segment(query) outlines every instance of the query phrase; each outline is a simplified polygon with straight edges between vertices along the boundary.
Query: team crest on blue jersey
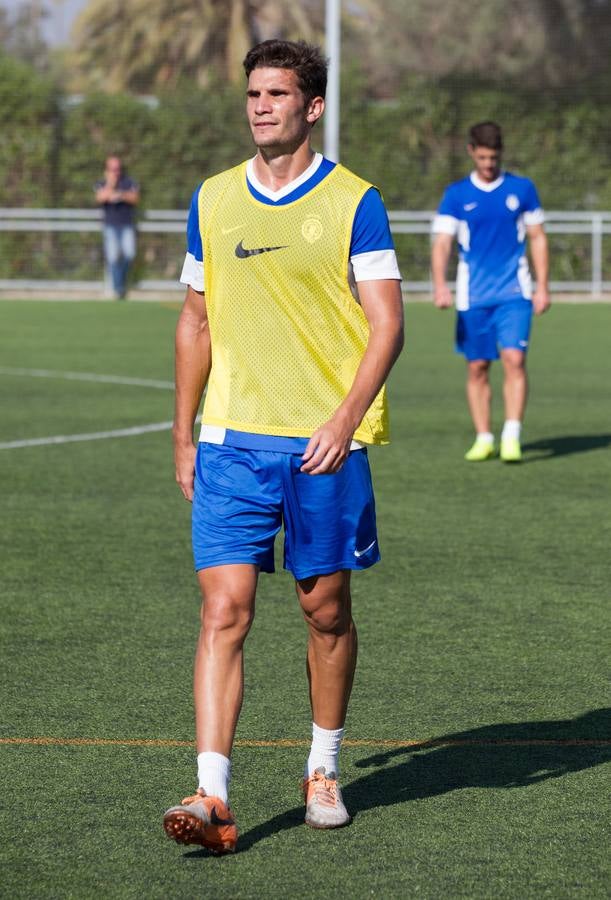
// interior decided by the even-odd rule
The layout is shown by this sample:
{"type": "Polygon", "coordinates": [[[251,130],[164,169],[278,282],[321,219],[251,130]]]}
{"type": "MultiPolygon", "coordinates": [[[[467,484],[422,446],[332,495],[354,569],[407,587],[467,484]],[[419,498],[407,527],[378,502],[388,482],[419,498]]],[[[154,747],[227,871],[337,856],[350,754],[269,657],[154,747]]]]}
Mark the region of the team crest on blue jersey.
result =
{"type": "Polygon", "coordinates": [[[509,194],[506,199],[506,205],[509,210],[514,211],[518,209],[520,205],[519,198],[514,194],[509,194]]]}

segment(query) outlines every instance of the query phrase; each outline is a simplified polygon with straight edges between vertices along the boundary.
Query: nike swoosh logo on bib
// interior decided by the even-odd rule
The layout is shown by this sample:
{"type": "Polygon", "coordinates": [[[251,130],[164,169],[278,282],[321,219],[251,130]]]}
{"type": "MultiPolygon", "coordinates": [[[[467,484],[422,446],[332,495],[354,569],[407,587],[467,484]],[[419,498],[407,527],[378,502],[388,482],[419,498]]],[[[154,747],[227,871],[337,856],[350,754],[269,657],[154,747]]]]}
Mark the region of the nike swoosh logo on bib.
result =
{"type": "Polygon", "coordinates": [[[249,249],[243,248],[243,241],[240,241],[235,250],[235,256],[242,259],[246,258],[264,253],[286,248],[287,245],[270,247],[265,247],[249,249]]]}

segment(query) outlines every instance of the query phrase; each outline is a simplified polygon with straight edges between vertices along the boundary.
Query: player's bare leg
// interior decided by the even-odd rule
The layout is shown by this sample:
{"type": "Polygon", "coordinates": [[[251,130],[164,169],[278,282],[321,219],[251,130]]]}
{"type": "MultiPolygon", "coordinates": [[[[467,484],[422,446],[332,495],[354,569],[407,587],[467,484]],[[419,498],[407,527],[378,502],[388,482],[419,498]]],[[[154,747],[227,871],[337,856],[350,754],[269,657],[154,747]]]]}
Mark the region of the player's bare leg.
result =
{"type": "MultiPolygon", "coordinates": [[[[319,741],[326,739],[335,744],[334,754],[337,758],[353,681],[357,655],[357,633],[351,614],[350,571],[342,571],[327,575],[317,576],[297,582],[297,593],[309,631],[307,659],[307,670],[315,735],[319,741]]],[[[337,764],[318,767],[306,774],[303,787],[306,806],[306,823],[319,828],[332,828],[347,824],[351,820],[343,803],[337,779],[337,764]]],[[[328,745],[326,752],[333,753],[328,745]]]]}
{"type": "Polygon", "coordinates": [[[504,377],[503,392],[505,408],[505,419],[523,421],[528,391],[528,385],[525,353],[517,349],[510,348],[501,351],[501,358],[504,370],[504,377]]]}
{"type": "Polygon", "coordinates": [[[217,566],[202,570],[198,574],[202,594],[201,625],[194,666],[194,692],[197,752],[213,751],[229,758],[243,696],[243,645],[254,617],[254,606],[258,569],[251,564],[217,566]]]}
{"type": "Polygon", "coordinates": [[[501,357],[504,370],[503,392],[505,407],[505,421],[501,438],[501,459],[505,462],[520,462],[522,457],[520,442],[521,425],[525,410],[528,392],[528,385],[525,353],[519,349],[509,348],[501,351],[501,357]]]}
{"type": "Polygon", "coordinates": [[[468,360],[467,365],[467,373],[466,392],[469,409],[476,433],[476,440],[465,456],[467,460],[476,462],[484,461],[495,455],[494,443],[491,431],[491,416],[490,411],[492,394],[489,379],[490,360],[468,360]]]}
{"type": "Polygon", "coordinates": [[[490,407],[491,401],[491,389],[489,381],[490,360],[469,360],[467,364],[467,376],[466,391],[469,409],[476,433],[489,433],[491,429],[490,407]]]}
{"type": "Polygon", "coordinates": [[[201,629],[196,651],[194,671],[194,689],[199,787],[194,795],[184,798],[181,804],[167,810],[164,816],[164,827],[168,836],[180,843],[202,845],[218,853],[234,852],[238,833],[227,795],[232,745],[243,696],[243,645],[253,620],[258,568],[251,565],[227,565],[202,570],[198,574],[202,594],[201,629]]]}
{"type": "Polygon", "coordinates": [[[314,721],[323,728],[332,729],[343,727],[352,686],[357,655],[357,633],[351,614],[350,571],[341,571],[329,575],[315,576],[297,583],[297,593],[309,631],[307,666],[311,705],[314,721]]]}

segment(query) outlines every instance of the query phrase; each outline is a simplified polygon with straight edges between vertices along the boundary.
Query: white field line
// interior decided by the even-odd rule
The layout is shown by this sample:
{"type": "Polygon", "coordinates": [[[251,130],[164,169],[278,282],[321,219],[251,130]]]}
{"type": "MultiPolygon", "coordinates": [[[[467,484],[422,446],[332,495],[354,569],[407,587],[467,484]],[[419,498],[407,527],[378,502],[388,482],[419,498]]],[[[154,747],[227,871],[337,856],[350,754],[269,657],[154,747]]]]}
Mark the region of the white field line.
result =
{"type": "Polygon", "coordinates": [[[119,437],[127,437],[139,435],[146,433],[163,431],[171,429],[173,422],[165,422],[99,432],[68,435],[61,435],[12,441],[0,443],[0,450],[66,443],[98,440],[119,437]]]}
{"type": "Polygon", "coordinates": [[[43,369],[33,369],[0,367],[0,375],[52,378],[81,381],[148,387],[159,389],[174,390],[174,383],[170,381],[137,378],[81,372],[60,371],[43,369]]]}
{"type": "MultiPolygon", "coordinates": [[[[0,442],[0,450],[106,439],[110,438],[135,436],[147,433],[169,430],[172,426],[172,421],[90,433],[66,435],[60,435],[26,439],[4,442],[0,442]]],[[[145,387],[168,390],[173,390],[174,382],[90,373],[34,369],[0,367],[0,375],[52,378],[145,387]]]]}

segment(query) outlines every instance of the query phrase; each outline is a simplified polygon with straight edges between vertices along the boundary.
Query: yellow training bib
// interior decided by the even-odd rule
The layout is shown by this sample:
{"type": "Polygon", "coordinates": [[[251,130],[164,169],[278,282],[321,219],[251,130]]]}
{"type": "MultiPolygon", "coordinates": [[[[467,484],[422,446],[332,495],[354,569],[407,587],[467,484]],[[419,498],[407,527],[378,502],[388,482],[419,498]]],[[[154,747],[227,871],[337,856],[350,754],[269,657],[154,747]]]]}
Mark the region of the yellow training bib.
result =
{"type": "MultiPolygon", "coordinates": [[[[246,163],[203,182],[199,197],[199,217],[204,255],[205,291],[212,346],[212,366],[201,422],[247,432],[283,436],[308,437],[332,416],[348,393],[365,350],[368,336],[368,323],[348,284],[349,251],[354,217],[359,203],[370,185],[339,165],[305,196],[286,205],[270,206],[252,197],[246,182],[246,163]]],[[[383,387],[353,437],[360,441],[377,444],[388,442],[388,417],[383,387]]]]}

